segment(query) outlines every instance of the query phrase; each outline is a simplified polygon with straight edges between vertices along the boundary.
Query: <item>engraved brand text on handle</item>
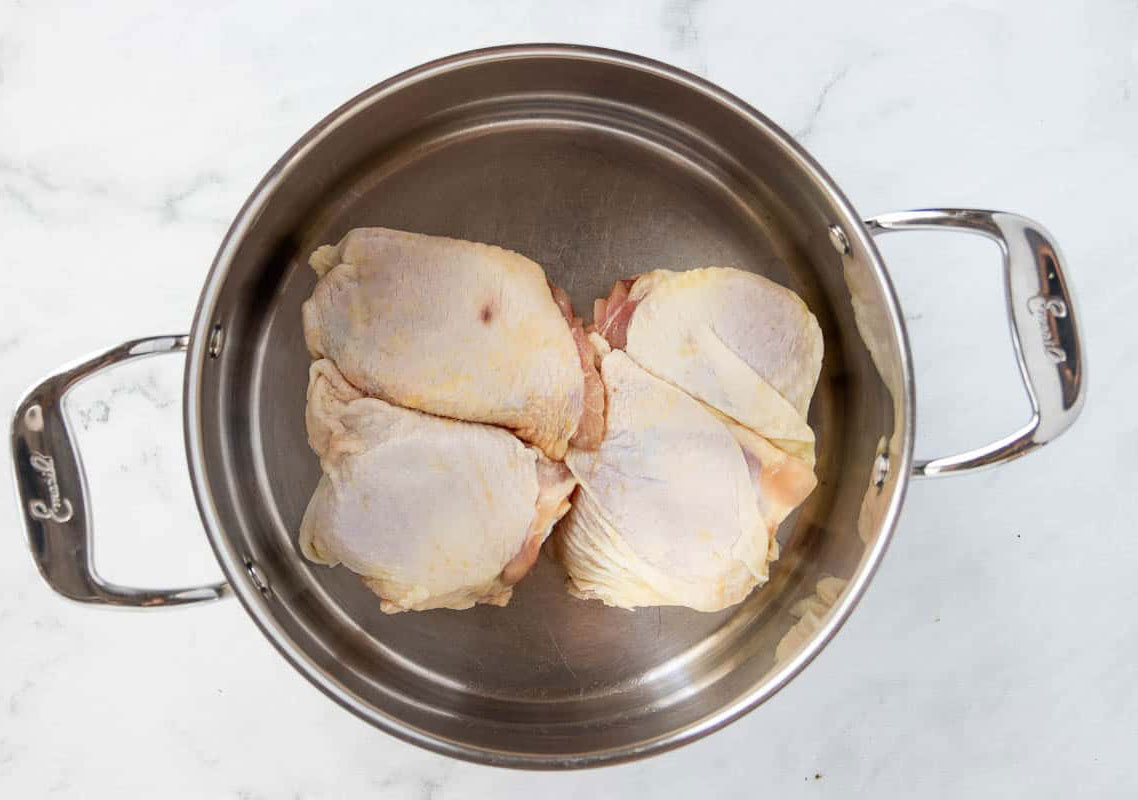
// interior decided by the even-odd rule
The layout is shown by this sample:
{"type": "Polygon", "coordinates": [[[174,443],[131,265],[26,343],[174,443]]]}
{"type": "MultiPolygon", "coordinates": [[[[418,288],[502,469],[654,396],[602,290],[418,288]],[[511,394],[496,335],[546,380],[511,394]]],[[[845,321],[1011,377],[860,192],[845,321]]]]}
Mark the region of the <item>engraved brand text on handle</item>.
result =
{"type": "Polygon", "coordinates": [[[64,523],[72,519],[73,511],[71,502],[61,496],[53,458],[38,452],[33,452],[29,460],[31,466],[40,476],[46,485],[48,493],[48,500],[32,499],[29,503],[29,511],[32,517],[42,520],[49,520],[59,523],[64,523]]]}
{"type": "Polygon", "coordinates": [[[1034,318],[1039,328],[1047,355],[1053,363],[1058,364],[1067,361],[1067,353],[1060,345],[1051,323],[1051,318],[1065,318],[1068,314],[1067,304],[1061,299],[1048,297],[1041,295],[1035,295],[1027,300],[1027,308],[1034,318]]]}

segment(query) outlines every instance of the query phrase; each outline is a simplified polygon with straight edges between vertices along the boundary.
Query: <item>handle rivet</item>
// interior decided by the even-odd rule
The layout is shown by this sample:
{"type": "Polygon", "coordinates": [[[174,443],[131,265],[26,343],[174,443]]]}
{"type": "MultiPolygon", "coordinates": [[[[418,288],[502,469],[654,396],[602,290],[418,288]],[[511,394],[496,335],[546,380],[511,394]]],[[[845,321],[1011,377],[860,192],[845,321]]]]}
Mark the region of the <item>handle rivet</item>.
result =
{"type": "Polygon", "coordinates": [[[215,324],[210,334],[208,342],[207,351],[209,357],[216,359],[220,354],[222,350],[224,337],[222,328],[220,324],[215,324]]]}
{"type": "Polygon", "coordinates": [[[43,418],[41,406],[37,403],[30,406],[26,409],[24,416],[25,425],[29,431],[36,432],[41,432],[43,429],[43,418]]]}
{"type": "Polygon", "coordinates": [[[261,571],[257,564],[250,559],[246,559],[245,564],[246,570],[250,577],[254,585],[262,595],[268,596],[270,593],[270,588],[268,580],[261,571]]]}
{"type": "Polygon", "coordinates": [[[837,224],[829,226],[829,237],[832,245],[837,252],[842,255],[847,255],[850,251],[850,243],[845,233],[837,224]]]}
{"type": "Polygon", "coordinates": [[[877,456],[874,464],[873,475],[873,482],[874,486],[880,489],[884,486],[890,470],[890,461],[887,453],[882,453],[877,456]]]}

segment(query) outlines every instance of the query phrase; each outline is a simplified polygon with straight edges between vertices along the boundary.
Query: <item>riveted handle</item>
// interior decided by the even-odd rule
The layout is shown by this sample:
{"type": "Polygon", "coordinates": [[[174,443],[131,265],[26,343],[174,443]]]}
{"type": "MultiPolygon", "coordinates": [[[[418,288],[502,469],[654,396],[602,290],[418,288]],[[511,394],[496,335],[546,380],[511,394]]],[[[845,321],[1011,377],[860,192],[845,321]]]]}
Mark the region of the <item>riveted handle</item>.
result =
{"type": "Polygon", "coordinates": [[[1001,249],[1009,318],[1016,357],[1032,411],[1031,419],[1020,429],[992,443],[968,452],[916,462],[914,473],[921,477],[961,474],[1016,459],[1053,440],[1071,426],[1080,413],[1085,399],[1085,364],[1074,299],[1064,271],[1064,261],[1056,244],[1043,226],[1027,218],[1006,212],[965,209],[927,209],[879,215],[865,222],[871,234],[911,230],[956,230],[981,235],[995,241],[1001,249]]]}
{"type": "Polygon", "coordinates": [[[44,579],[56,592],[79,602],[127,607],[157,607],[178,605],[218,599],[229,593],[229,585],[222,583],[178,589],[139,589],[117,585],[99,578],[93,566],[90,502],[82,463],[61,405],[67,391],[83,380],[110,367],[139,358],[186,350],[188,335],[154,337],[130,341],[55,373],[30,390],[18,405],[12,427],[12,450],[18,496],[32,554],[44,579]]]}

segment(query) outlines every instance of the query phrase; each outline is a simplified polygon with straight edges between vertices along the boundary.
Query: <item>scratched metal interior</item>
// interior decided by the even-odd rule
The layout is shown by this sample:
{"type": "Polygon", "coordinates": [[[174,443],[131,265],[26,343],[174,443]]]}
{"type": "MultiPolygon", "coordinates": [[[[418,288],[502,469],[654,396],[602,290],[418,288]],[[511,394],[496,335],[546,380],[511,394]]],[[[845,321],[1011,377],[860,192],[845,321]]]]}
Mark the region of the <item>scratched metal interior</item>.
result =
{"type": "Polygon", "coordinates": [[[661,75],[586,60],[515,60],[470,65],[387,93],[325,129],[299,165],[286,169],[240,247],[218,303],[226,347],[203,375],[205,454],[228,545],[255,561],[271,587],[264,601],[280,634],[332,676],[324,689],[381,727],[457,755],[508,764],[577,765],[632,756],[710,726],[718,714],[752,696],[776,666],[774,648],[795,620],[789,610],[824,575],[853,576],[867,547],[856,526],[879,440],[893,434],[893,407],[854,324],[841,262],[826,232],[837,216],[833,199],[801,177],[786,152],[733,110],[661,75]],[[818,490],[781,529],[782,554],[769,583],[737,607],[712,615],[675,607],[625,611],[569,597],[561,568],[544,555],[507,607],[383,615],[376,600],[347,569],[312,566],[301,557],[296,544],[298,524],[321,471],[306,442],[303,417],[308,361],[299,310],[316,281],[305,260],[311,250],[363,225],[379,225],[498,244],[537,260],[588,319],[593,298],[606,294],[614,280],[656,267],[683,269],[715,264],[756,271],[798,291],[821,322],[826,345],[822,376],[809,415],[818,437],[818,490]]]}

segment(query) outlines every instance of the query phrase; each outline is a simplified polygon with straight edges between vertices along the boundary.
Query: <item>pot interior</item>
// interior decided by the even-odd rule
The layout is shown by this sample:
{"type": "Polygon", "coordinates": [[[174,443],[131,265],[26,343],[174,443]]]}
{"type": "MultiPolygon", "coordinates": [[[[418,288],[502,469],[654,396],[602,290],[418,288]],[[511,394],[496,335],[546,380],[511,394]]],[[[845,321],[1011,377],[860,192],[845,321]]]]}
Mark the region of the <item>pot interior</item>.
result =
{"type": "Polygon", "coordinates": [[[195,483],[219,558],[250,612],[293,663],[332,696],[375,724],[437,750],[490,763],[536,766],[576,766],[626,758],[673,745],[713,728],[762,701],[808,660],[839,621],[788,635],[823,576],[848,581],[839,600],[824,591],[814,611],[844,617],[882,552],[906,480],[911,434],[907,354],[897,313],[871,242],[840,196],[781,133],[722,94],[677,72],[629,56],[574,48],[512,48],[453,58],[379,86],[339,110],[283,158],[244,208],[218,258],[199,311],[187,376],[187,428],[195,483]],[[317,245],[336,241],[351,227],[378,225],[498,244],[537,260],[588,319],[593,299],[606,294],[614,280],[655,268],[736,267],[761,273],[799,292],[821,322],[827,351],[809,419],[818,437],[818,489],[783,526],[771,580],[739,606],[714,615],[670,607],[626,612],[568,596],[561,568],[543,556],[507,607],[383,615],[376,599],[350,571],[310,565],[296,547],[299,522],[321,471],[306,442],[303,416],[309,359],[301,333],[300,308],[316,282],[306,258],[317,245]],[[844,258],[830,241],[830,225],[842,226],[851,250],[844,258]],[[212,358],[203,343],[216,325],[222,330],[220,355],[212,358]],[[259,592],[245,570],[250,562],[268,587],[259,592]]]}

